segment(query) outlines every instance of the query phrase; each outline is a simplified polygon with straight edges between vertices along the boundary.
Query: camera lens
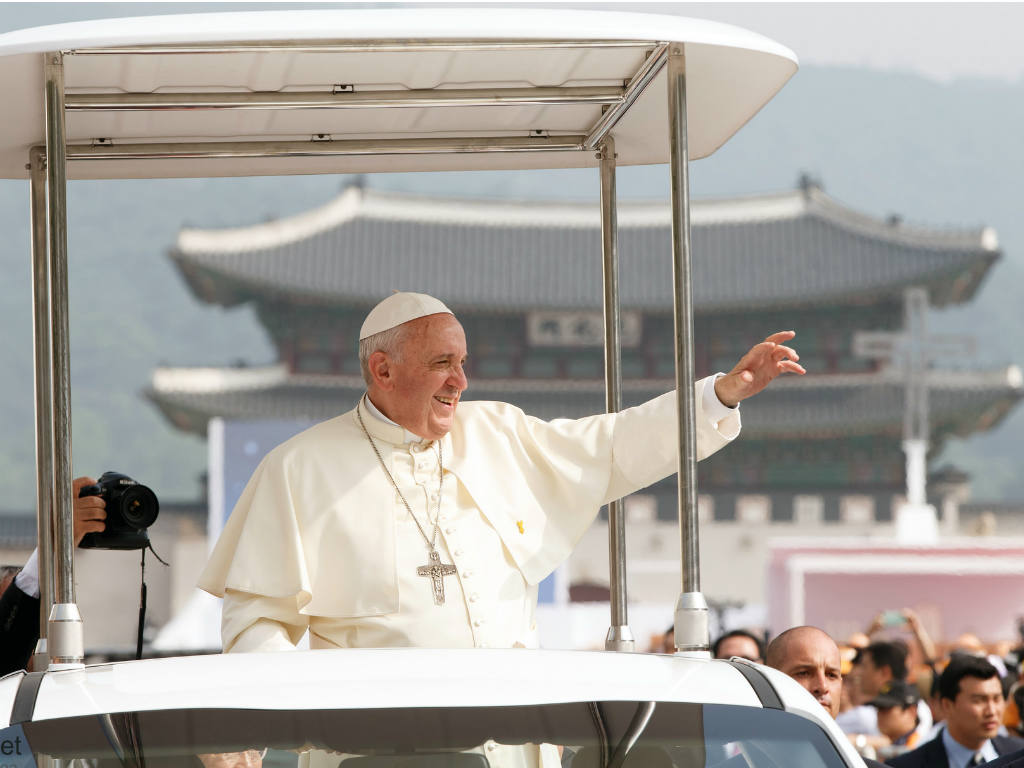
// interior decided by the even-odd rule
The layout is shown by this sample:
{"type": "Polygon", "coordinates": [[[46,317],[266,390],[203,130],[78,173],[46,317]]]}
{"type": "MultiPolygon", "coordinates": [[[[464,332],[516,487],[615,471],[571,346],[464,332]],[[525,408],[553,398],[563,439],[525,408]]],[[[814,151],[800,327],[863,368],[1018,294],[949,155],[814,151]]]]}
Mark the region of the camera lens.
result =
{"type": "Polygon", "coordinates": [[[153,524],[158,516],[159,506],[156,496],[147,486],[135,486],[125,490],[121,500],[121,514],[127,524],[138,529],[146,528],[153,524]]]}

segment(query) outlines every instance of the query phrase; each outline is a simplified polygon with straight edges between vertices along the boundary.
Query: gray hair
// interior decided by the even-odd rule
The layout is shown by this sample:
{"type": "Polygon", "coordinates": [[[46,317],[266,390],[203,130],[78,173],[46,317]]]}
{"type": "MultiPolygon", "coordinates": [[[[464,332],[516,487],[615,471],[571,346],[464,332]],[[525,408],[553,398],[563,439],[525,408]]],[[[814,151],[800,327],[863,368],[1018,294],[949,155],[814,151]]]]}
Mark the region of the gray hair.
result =
{"type": "Polygon", "coordinates": [[[404,323],[360,340],[358,354],[362,375],[367,386],[371,386],[373,382],[368,363],[370,356],[375,352],[380,351],[396,362],[402,362],[402,347],[409,332],[404,323]]]}

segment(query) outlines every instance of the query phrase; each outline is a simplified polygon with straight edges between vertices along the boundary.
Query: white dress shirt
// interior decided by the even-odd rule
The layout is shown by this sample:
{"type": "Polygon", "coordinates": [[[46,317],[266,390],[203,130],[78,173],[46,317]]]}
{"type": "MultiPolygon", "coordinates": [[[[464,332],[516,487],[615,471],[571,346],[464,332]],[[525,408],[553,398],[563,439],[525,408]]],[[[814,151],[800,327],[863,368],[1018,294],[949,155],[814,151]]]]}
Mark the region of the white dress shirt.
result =
{"type": "Polygon", "coordinates": [[[15,577],[14,583],[22,592],[31,597],[40,598],[40,591],[38,565],[38,548],[34,549],[26,563],[15,577]]]}
{"type": "Polygon", "coordinates": [[[986,740],[979,750],[974,750],[962,745],[951,736],[947,728],[943,728],[941,735],[942,741],[946,751],[948,763],[948,768],[967,768],[977,752],[981,753],[987,763],[998,758],[998,754],[990,740],[986,740]]]}

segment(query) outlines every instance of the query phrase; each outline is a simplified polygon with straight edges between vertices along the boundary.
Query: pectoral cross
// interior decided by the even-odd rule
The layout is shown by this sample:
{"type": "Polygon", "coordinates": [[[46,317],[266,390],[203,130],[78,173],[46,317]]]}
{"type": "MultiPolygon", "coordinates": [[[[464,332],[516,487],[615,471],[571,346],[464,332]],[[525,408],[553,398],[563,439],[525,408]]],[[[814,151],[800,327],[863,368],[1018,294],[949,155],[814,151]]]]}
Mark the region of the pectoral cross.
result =
{"type": "Polygon", "coordinates": [[[429,555],[431,561],[429,564],[417,567],[417,574],[423,576],[431,578],[435,605],[443,605],[445,602],[445,596],[443,578],[446,576],[455,575],[457,570],[454,564],[445,564],[441,563],[439,553],[432,550],[429,555]]]}

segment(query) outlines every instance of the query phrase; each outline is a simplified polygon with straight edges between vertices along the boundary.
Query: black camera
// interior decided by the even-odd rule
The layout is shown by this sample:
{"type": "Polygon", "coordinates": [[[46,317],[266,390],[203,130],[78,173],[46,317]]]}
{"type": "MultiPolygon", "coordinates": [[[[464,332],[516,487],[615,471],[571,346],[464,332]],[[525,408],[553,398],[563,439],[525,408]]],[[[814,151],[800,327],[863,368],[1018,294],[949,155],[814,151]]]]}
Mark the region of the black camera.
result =
{"type": "Polygon", "coordinates": [[[151,489],[120,473],[108,471],[101,476],[96,484],[82,487],[78,497],[99,496],[104,499],[106,506],[105,531],[85,534],[79,546],[85,548],[113,549],[118,550],[145,549],[150,543],[146,529],[155,522],[159,511],[159,502],[151,489]]]}

